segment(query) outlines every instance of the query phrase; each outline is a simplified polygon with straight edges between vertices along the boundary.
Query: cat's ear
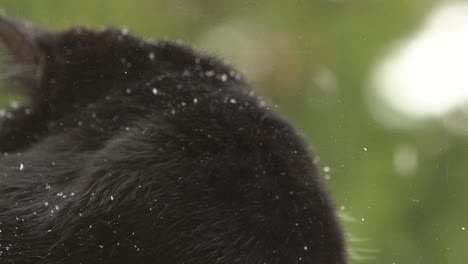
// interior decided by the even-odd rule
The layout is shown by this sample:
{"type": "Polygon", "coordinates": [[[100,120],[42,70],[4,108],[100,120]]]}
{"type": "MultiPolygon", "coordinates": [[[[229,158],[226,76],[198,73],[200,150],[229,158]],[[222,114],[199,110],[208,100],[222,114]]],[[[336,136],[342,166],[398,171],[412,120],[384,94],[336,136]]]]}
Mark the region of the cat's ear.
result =
{"type": "Polygon", "coordinates": [[[39,45],[38,39],[50,34],[28,22],[16,21],[6,17],[0,16],[0,40],[4,45],[9,53],[11,54],[16,61],[23,63],[38,63],[43,55],[43,53],[39,45]]]}
{"type": "Polygon", "coordinates": [[[0,16],[0,45],[3,46],[8,58],[12,61],[7,66],[7,73],[2,73],[9,79],[24,81],[37,81],[41,73],[41,69],[46,58],[46,48],[44,45],[44,40],[51,38],[55,35],[28,22],[18,21],[2,16],[0,16]]]}

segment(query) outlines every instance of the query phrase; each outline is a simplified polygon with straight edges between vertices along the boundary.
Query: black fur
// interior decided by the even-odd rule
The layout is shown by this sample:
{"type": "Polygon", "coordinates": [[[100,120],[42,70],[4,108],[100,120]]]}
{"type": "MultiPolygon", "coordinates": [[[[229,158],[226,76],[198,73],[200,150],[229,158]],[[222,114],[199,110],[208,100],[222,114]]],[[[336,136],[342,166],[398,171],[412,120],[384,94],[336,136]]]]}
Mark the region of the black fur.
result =
{"type": "Polygon", "coordinates": [[[53,33],[0,17],[0,39],[13,56],[11,78],[29,84],[29,102],[19,108],[4,110],[0,123],[0,239],[0,263],[86,264],[90,263],[195,264],[223,263],[242,264],[343,264],[347,263],[343,236],[326,190],[319,177],[311,155],[297,131],[254,93],[238,72],[214,58],[200,54],[185,46],[165,41],[147,42],[117,30],[98,32],[82,28],[74,28],[62,33],[53,33]]]}

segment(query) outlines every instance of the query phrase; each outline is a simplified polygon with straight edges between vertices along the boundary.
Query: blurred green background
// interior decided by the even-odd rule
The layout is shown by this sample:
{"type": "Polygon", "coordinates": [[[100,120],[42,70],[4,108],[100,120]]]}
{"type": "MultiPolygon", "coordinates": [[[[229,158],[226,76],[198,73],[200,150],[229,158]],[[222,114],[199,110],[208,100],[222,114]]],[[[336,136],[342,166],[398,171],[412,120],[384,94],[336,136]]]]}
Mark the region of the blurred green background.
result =
{"type": "MultiPolygon", "coordinates": [[[[397,128],[387,125],[382,115],[374,115],[380,106],[372,108],[373,93],[369,93],[371,76],[380,61],[395,44],[417,32],[426,16],[446,2],[431,0],[337,0],[331,1],[298,0],[284,1],[241,0],[231,1],[201,0],[108,0],[52,1],[0,0],[0,7],[7,15],[29,20],[49,28],[61,30],[73,25],[85,25],[97,28],[108,26],[127,27],[131,33],[149,38],[164,38],[182,40],[208,52],[227,59],[248,76],[257,89],[304,132],[319,157],[322,173],[334,195],[347,232],[353,263],[425,264],[468,263],[468,211],[465,204],[468,197],[468,134],[452,132],[445,126],[446,116],[412,121],[412,126],[397,128]]],[[[0,100],[5,107],[10,97],[0,88],[0,100]]]]}

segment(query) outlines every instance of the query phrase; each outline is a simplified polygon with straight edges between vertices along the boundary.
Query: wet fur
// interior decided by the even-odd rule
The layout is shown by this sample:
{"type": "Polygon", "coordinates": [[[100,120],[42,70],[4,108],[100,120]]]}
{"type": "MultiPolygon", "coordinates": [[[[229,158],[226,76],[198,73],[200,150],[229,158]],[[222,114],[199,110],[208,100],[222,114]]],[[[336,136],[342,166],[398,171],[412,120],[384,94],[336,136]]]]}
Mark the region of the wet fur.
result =
{"type": "Polygon", "coordinates": [[[188,47],[164,41],[147,42],[118,30],[94,31],[78,27],[62,33],[51,33],[1,17],[0,22],[0,37],[13,55],[12,65],[27,65],[29,70],[11,77],[20,80],[28,80],[30,101],[21,107],[4,111],[0,123],[0,222],[0,263],[79,263],[206,264],[210,263],[267,264],[342,264],[347,263],[342,233],[327,192],[319,177],[310,152],[297,131],[255,94],[237,71],[214,58],[200,54],[188,47]]]}

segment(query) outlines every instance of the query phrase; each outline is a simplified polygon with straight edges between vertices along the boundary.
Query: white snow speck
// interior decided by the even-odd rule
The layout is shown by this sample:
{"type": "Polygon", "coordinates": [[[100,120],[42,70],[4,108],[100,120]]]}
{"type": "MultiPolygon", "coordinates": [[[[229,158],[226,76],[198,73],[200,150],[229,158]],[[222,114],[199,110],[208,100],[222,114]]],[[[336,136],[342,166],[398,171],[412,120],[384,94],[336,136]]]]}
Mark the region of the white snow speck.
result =
{"type": "Polygon", "coordinates": [[[154,61],[155,60],[155,56],[154,52],[150,52],[148,56],[151,61],[154,61]]]}
{"type": "Polygon", "coordinates": [[[229,77],[225,74],[222,74],[220,78],[220,79],[222,82],[226,82],[228,78],[229,77]]]}
{"type": "Polygon", "coordinates": [[[156,95],[158,94],[158,90],[156,88],[152,88],[152,92],[155,96],[156,95]]]}

